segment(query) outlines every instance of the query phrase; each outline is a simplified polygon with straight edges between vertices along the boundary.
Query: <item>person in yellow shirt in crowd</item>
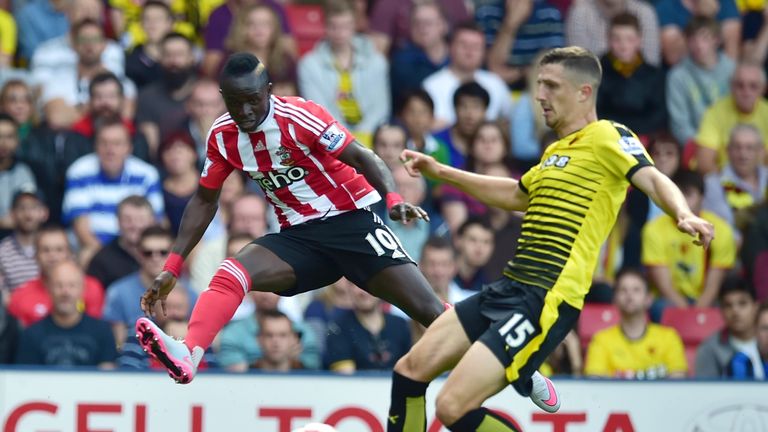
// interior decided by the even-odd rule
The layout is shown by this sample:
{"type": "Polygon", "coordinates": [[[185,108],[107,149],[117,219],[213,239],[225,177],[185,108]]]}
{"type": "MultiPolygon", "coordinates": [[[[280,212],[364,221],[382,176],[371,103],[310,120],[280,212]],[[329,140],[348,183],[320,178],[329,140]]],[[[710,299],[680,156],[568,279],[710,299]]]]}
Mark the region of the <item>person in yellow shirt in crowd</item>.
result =
{"type": "Polygon", "coordinates": [[[11,66],[16,52],[18,34],[16,22],[12,14],[7,11],[0,9],[0,67],[5,68],[11,66]]]}
{"type": "Polygon", "coordinates": [[[643,228],[641,257],[642,263],[647,269],[650,283],[658,292],[659,296],[651,308],[651,318],[655,323],[660,320],[664,308],[669,306],[684,307],[691,305],[699,307],[710,307],[716,298],[720,287],[729,269],[733,267],[736,257],[736,244],[733,231],[727,222],[713,213],[702,209],[704,193],[704,181],[701,175],[693,171],[680,170],[673,176],[673,180],[683,193],[694,214],[713,224],[717,235],[707,249],[693,247],[686,235],[678,235],[677,225],[673,218],[663,214],[645,224],[643,228]]]}
{"type": "Polygon", "coordinates": [[[647,281],[640,271],[633,269],[622,269],[617,276],[614,295],[614,303],[620,312],[620,323],[595,334],[589,345],[586,359],[585,374],[589,376],[641,379],[679,378],[686,376],[687,366],[682,340],[676,331],[672,328],[648,322],[648,313],[652,300],[647,281]]]}
{"type": "Polygon", "coordinates": [[[768,102],[762,97],[766,89],[766,74],[761,65],[753,63],[743,62],[737,66],[731,80],[731,94],[720,99],[711,105],[704,114],[695,140],[698,145],[696,154],[697,170],[705,174],[718,171],[728,163],[727,146],[732,128],[739,124],[750,124],[759,129],[763,137],[768,136],[768,102]]]}

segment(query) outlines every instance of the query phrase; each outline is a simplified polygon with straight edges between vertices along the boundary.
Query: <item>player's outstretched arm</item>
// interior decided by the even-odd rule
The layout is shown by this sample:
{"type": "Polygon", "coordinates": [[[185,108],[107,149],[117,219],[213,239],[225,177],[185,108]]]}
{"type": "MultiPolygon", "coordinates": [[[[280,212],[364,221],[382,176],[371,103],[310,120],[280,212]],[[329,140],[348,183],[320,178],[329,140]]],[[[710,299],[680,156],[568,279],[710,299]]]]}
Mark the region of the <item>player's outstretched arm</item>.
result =
{"type": "Polygon", "coordinates": [[[695,237],[694,243],[701,246],[708,247],[714,235],[714,228],[711,223],[693,214],[686,201],[684,196],[677,186],[666,176],[653,166],[648,166],[638,169],[629,180],[652,199],[656,204],[677,221],[678,229],[695,237]]]}
{"type": "MultiPolygon", "coordinates": [[[[215,215],[218,208],[218,200],[220,189],[210,189],[199,185],[197,190],[188,203],[183,214],[180,224],[179,233],[173,246],[171,252],[185,259],[201,238],[215,215]]],[[[163,270],[155,279],[152,285],[144,294],[141,299],[141,307],[145,314],[150,315],[154,312],[154,304],[159,300],[165,315],[165,299],[176,284],[176,276],[170,270],[163,270]]],[[[165,266],[168,267],[168,261],[165,266]]]]}
{"type": "Polygon", "coordinates": [[[525,211],[528,206],[528,195],[520,188],[518,180],[510,178],[482,175],[454,168],[436,161],[433,157],[416,151],[404,150],[401,154],[401,159],[410,175],[414,176],[423,175],[429,178],[448,183],[469,194],[485,204],[510,211],[525,211]]]}
{"type": "Polygon", "coordinates": [[[354,168],[363,175],[366,179],[380,194],[387,199],[387,209],[391,219],[406,222],[415,218],[429,220],[428,214],[422,208],[402,201],[401,197],[399,202],[391,202],[392,196],[399,197],[393,176],[385,162],[372,151],[364,147],[358,141],[352,141],[337,158],[344,163],[354,168]]]}

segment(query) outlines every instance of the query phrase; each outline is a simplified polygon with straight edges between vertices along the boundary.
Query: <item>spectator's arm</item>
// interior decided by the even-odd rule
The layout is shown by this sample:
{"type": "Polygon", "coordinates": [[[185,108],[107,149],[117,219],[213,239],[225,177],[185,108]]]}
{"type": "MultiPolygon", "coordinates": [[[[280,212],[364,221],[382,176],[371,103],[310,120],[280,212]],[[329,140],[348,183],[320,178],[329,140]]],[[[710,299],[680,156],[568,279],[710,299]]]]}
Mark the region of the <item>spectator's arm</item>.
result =
{"type": "Polygon", "coordinates": [[[566,352],[570,362],[572,371],[572,376],[581,376],[584,368],[583,359],[583,355],[579,338],[575,331],[571,330],[565,337],[564,341],[566,352]]]}
{"type": "MultiPolygon", "coordinates": [[[[127,336],[127,330],[125,324],[121,322],[111,322],[111,328],[113,336],[116,341],[124,341],[127,336]]],[[[118,347],[119,349],[122,345],[118,347]]]]}
{"type": "Polygon", "coordinates": [[[704,285],[703,289],[699,297],[695,303],[695,307],[711,307],[717,297],[720,288],[727,273],[726,269],[720,268],[709,268],[706,273],[704,285]]]}
{"type": "Polygon", "coordinates": [[[496,35],[488,54],[488,69],[500,76],[505,82],[512,83],[517,81],[524,77],[526,68],[507,66],[507,60],[515,41],[515,37],[520,27],[530,16],[533,9],[533,0],[507,0],[505,17],[496,35]]]}
{"type": "Polygon", "coordinates": [[[709,260],[710,267],[707,272],[702,293],[696,303],[696,306],[703,307],[708,307],[712,305],[717,297],[720,288],[728,270],[732,268],[736,262],[736,243],[732,229],[725,222],[716,222],[716,235],[707,251],[710,255],[709,260]]]}
{"type": "Polygon", "coordinates": [[[101,246],[101,242],[94,234],[90,228],[90,224],[89,217],[85,214],[77,216],[73,221],[72,228],[80,244],[81,248],[80,252],[84,262],[89,262],[91,257],[96,253],[101,246]]]}
{"type": "MultiPolygon", "coordinates": [[[[676,290],[673,284],[669,267],[665,265],[653,265],[647,267],[649,279],[652,283],[659,291],[662,297],[668,300],[674,304],[674,306],[684,308],[688,306],[686,298],[676,290]]],[[[659,242],[660,238],[654,241],[659,242]]],[[[645,246],[645,241],[643,243],[645,246]]]]}
{"type": "Polygon", "coordinates": [[[740,58],[739,54],[741,45],[741,21],[738,19],[729,19],[721,22],[721,34],[723,41],[723,50],[731,59],[736,60],[740,58]]]}
{"type": "Polygon", "coordinates": [[[749,60],[757,64],[764,64],[768,55],[768,7],[763,9],[763,24],[755,40],[745,44],[745,51],[744,53],[745,59],[749,60]]]}
{"type": "Polygon", "coordinates": [[[685,56],[687,49],[684,36],[680,28],[674,25],[667,25],[661,28],[661,43],[662,59],[665,64],[671,66],[676,65],[685,56]]]}

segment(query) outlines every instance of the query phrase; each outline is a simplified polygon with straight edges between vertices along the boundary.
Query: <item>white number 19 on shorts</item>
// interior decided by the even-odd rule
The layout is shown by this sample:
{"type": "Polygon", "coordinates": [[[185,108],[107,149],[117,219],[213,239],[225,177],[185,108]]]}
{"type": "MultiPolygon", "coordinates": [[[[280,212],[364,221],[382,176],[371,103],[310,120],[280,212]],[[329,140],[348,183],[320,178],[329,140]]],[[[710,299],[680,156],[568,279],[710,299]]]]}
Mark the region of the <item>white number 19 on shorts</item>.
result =
{"type": "Polygon", "coordinates": [[[374,233],[368,233],[365,238],[374,250],[378,256],[382,256],[387,253],[387,250],[392,252],[392,258],[402,258],[406,257],[405,253],[401,249],[399,243],[393,234],[384,228],[376,228],[374,233]]]}

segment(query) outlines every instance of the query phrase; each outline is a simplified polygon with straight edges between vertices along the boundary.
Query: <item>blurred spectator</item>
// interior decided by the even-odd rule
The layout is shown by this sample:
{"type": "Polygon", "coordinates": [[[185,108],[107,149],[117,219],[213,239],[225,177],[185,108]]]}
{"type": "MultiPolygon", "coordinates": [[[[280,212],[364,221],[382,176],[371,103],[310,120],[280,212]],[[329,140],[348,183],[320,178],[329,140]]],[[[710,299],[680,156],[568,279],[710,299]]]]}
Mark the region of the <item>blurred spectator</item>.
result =
{"type": "Polygon", "coordinates": [[[79,307],[84,290],[84,274],[78,265],[72,260],[65,260],[53,266],[48,277],[48,290],[52,303],[50,315],[25,330],[21,335],[16,360],[17,364],[56,366],[97,366],[103,369],[113,369],[117,356],[114,341],[107,322],[83,314],[79,307]]]}
{"type": "Polygon", "coordinates": [[[35,191],[37,187],[34,176],[28,165],[18,160],[17,155],[17,150],[19,146],[18,127],[14,119],[8,115],[0,113],[0,229],[13,229],[13,221],[10,211],[14,195],[20,191],[35,191]]]}
{"type": "Polygon", "coordinates": [[[372,136],[373,146],[373,151],[383,160],[391,171],[402,165],[400,158],[400,154],[406,147],[406,132],[401,126],[394,124],[386,123],[377,127],[372,136]]]}
{"type": "Polygon", "coordinates": [[[163,1],[150,0],[145,3],[141,10],[141,27],[146,36],[144,41],[135,45],[128,53],[125,60],[125,72],[127,77],[132,80],[139,89],[161,77],[162,70],[160,65],[161,51],[161,45],[163,38],[173,30],[174,22],[173,14],[168,4],[163,1]]]}
{"type": "MultiPolygon", "coordinates": [[[[104,12],[104,6],[101,0],[65,0],[68,5],[67,14],[70,25],[69,31],[40,45],[35,51],[31,61],[32,76],[36,84],[44,86],[58,79],[62,71],[77,71],[78,57],[75,29],[81,22],[86,21],[96,22],[98,27],[102,29],[101,23],[104,12]]],[[[100,47],[102,53],[98,63],[122,79],[124,75],[125,68],[124,64],[125,58],[122,48],[115,42],[104,38],[103,29],[99,40],[94,39],[90,32],[80,45],[82,51],[87,51],[86,57],[92,57],[94,49],[100,47]]],[[[77,74],[75,74],[76,81],[74,85],[84,94],[87,89],[87,84],[79,88],[77,81],[77,74]]]]}
{"type": "MultiPolygon", "coordinates": [[[[469,142],[469,146],[467,150],[466,169],[477,174],[487,175],[489,170],[500,166],[505,167],[510,166],[509,154],[510,146],[506,131],[500,124],[486,121],[480,125],[476,132],[469,142]]],[[[485,216],[488,212],[488,206],[452,185],[446,184],[440,187],[441,210],[440,211],[451,232],[456,232],[459,226],[471,216],[476,217],[485,216]]],[[[509,171],[505,171],[506,176],[510,176],[509,171]]],[[[518,173],[515,177],[519,177],[518,173]]]]}
{"type": "Polygon", "coordinates": [[[743,266],[748,280],[752,282],[756,292],[757,298],[761,301],[768,301],[768,202],[764,202],[757,210],[754,220],[744,236],[744,242],[741,251],[741,257],[743,266]]]}
{"type": "Polygon", "coordinates": [[[14,196],[11,208],[11,213],[14,229],[10,235],[0,241],[0,297],[2,292],[9,294],[22,284],[32,279],[39,274],[39,268],[35,259],[35,238],[40,227],[48,219],[48,210],[44,203],[36,193],[25,191],[20,191],[14,196]]]}
{"type": "Polygon", "coordinates": [[[231,215],[227,228],[228,234],[223,236],[203,241],[197,248],[194,258],[190,262],[190,280],[194,289],[199,292],[207,288],[208,284],[218,268],[219,264],[226,256],[227,237],[234,234],[243,233],[248,234],[253,240],[267,234],[267,204],[264,198],[258,195],[249,193],[236,198],[232,204],[231,215]]]}
{"type": "Polygon", "coordinates": [[[506,83],[516,88],[525,88],[527,71],[539,52],[565,45],[563,18],[561,12],[548,0],[481,0],[475,10],[475,19],[484,30],[487,44],[490,48],[488,56],[489,69],[500,76],[506,83]]]}
{"type": "Polygon", "coordinates": [[[728,144],[734,127],[739,124],[750,124],[758,129],[762,137],[768,137],[768,102],[763,98],[766,88],[766,73],[758,64],[740,63],[736,68],[730,83],[731,93],[712,104],[703,115],[696,139],[698,145],[696,157],[697,169],[704,174],[715,172],[719,169],[725,167],[728,162],[728,144]]]}
{"type": "Polygon", "coordinates": [[[620,323],[596,333],[589,344],[584,374],[592,376],[634,379],[683,378],[688,370],[681,336],[672,328],[648,322],[647,314],[652,302],[652,297],[646,280],[638,270],[626,269],[617,273],[614,294],[614,303],[618,309],[620,316],[620,323]]]}
{"type": "MultiPolygon", "coordinates": [[[[149,36],[145,30],[144,11],[151,2],[127,0],[108,0],[111,25],[119,41],[123,47],[129,49],[141,44],[148,40],[149,36]]],[[[172,30],[193,40],[197,37],[195,24],[186,20],[189,18],[184,14],[191,11],[198,12],[195,8],[200,1],[192,2],[166,1],[159,2],[166,5],[172,19],[172,30]]]]}
{"type": "MultiPolygon", "coordinates": [[[[549,143],[545,142],[547,136],[552,131],[546,126],[541,106],[535,97],[536,84],[538,77],[538,68],[529,68],[527,74],[527,89],[520,93],[513,107],[509,120],[511,143],[512,147],[511,154],[522,166],[531,167],[538,164],[543,150],[549,143]]],[[[533,63],[538,64],[539,56],[533,63]]]]}
{"type": "Polygon", "coordinates": [[[441,163],[449,164],[450,153],[446,144],[436,139],[432,134],[432,126],[434,122],[434,105],[432,99],[426,91],[420,88],[408,91],[402,95],[397,115],[398,119],[402,124],[406,131],[407,136],[406,147],[432,156],[441,163]]]}
{"type": "Polygon", "coordinates": [[[117,280],[140,269],[138,259],[140,254],[139,241],[141,234],[144,230],[155,223],[155,214],[149,201],[144,196],[136,195],[129,195],[118,203],[116,211],[119,233],[117,237],[99,249],[89,263],[86,273],[100,281],[103,287],[108,287],[117,280]]]}
{"type": "Polygon", "coordinates": [[[409,351],[411,344],[411,336],[406,320],[382,311],[380,299],[355,286],[352,295],[352,310],[342,313],[329,324],[326,346],[325,364],[329,370],[340,373],[349,374],[362,370],[391,370],[399,358],[409,351]]]}
{"type": "Polygon", "coordinates": [[[165,175],[162,185],[165,213],[170,224],[171,231],[174,235],[178,234],[181,218],[188,202],[198,187],[199,179],[199,171],[197,165],[198,158],[196,149],[191,137],[187,133],[183,132],[170,136],[161,146],[159,150],[159,156],[165,175]]]}
{"type": "Polygon", "coordinates": [[[5,82],[0,92],[0,112],[6,113],[16,121],[19,129],[19,137],[22,142],[26,140],[32,128],[37,125],[37,115],[33,101],[34,99],[32,91],[29,85],[21,79],[11,79],[5,82]]]}
{"type": "Polygon", "coordinates": [[[14,362],[17,348],[20,330],[19,325],[15,318],[9,314],[2,300],[2,294],[0,291],[0,364],[11,364],[14,362]]]}
{"type": "MultiPolygon", "coordinates": [[[[690,23],[700,17],[704,16],[719,23],[719,29],[715,34],[722,42],[724,51],[732,59],[738,59],[741,31],[740,15],[733,0],[701,0],[695,1],[673,0],[660,0],[655,3],[661,29],[661,45],[664,63],[671,66],[677,64],[684,56],[686,52],[684,33],[690,23]]],[[[692,50],[689,44],[688,51],[692,50]]]]}
{"type": "MultiPolygon", "coordinates": [[[[207,139],[209,131],[216,119],[227,111],[222,97],[219,91],[219,84],[215,81],[203,78],[194,83],[189,98],[185,104],[187,116],[186,123],[183,128],[178,131],[173,132],[170,134],[176,137],[179,131],[187,132],[194,142],[198,160],[198,166],[201,170],[206,159],[207,145],[207,139]]],[[[170,141],[170,136],[162,142],[170,141]]]]}
{"type": "Polygon", "coordinates": [[[225,57],[225,46],[226,40],[231,31],[231,25],[235,16],[240,15],[243,8],[261,3],[268,5],[278,14],[283,32],[287,36],[290,32],[282,1],[278,0],[226,0],[222,5],[213,10],[210,16],[204,32],[205,52],[202,64],[202,71],[204,76],[214,78],[219,70],[225,57]]]}
{"type": "Polygon", "coordinates": [[[642,238],[642,262],[648,269],[649,279],[660,295],[651,309],[651,317],[657,323],[660,319],[664,308],[668,306],[687,307],[692,304],[698,307],[711,307],[717,296],[718,292],[727,272],[734,266],[736,255],[736,246],[733,232],[727,222],[710,212],[702,209],[702,203],[705,191],[703,179],[698,173],[680,170],[672,178],[685,197],[687,202],[693,213],[712,223],[717,234],[707,249],[695,245],[689,234],[678,232],[676,220],[665,213],[650,221],[643,227],[642,238]]]}
{"type": "Polygon", "coordinates": [[[159,176],[156,168],[129,154],[132,148],[128,131],[120,119],[115,118],[108,121],[104,121],[95,132],[95,152],[82,157],[73,163],[67,171],[67,183],[63,203],[63,218],[65,222],[71,224],[80,244],[80,252],[83,262],[88,262],[94,253],[102,246],[118,236],[117,205],[122,199],[130,195],[144,195],[151,203],[159,221],[164,212],[159,176]]]}
{"type": "Polygon", "coordinates": [[[320,290],[315,291],[315,295],[304,310],[304,322],[315,334],[318,344],[320,353],[325,353],[325,347],[328,323],[338,317],[342,312],[352,309],[352,290],[355,286],[343,278],[338,281],[320,290]]]}
{"type": "MultiPolygon", "coordinates": [[[[254,299],[256,307],[255,313],[245,318],[232,321],[223,329],[220,335],[220,349],[218,353],[218,359],[221,367],[231,372],[244,372],[263,355],[261,348],[257,342],[257,336],[259,332],[261,315],[271,313],[266,311],[279,311],[278,304],[282,297],[270,292],[257,292],[253,291],[248,294],[254,299]]],[[[319,369],[321,365],[321,356],[315,334],[310,327],[306,326],[303,322],[292,319],[295,332],[300,335],[301,351],[298,358],[304,369],[319,369]]],[[[291,316],[284,310],[279,310],[285,314],[291,316]]]]}
{"type": "Polygon", "coordinates": [[[727,146],[728,161],[721,171],[710,174],[705,178],[705,193],[703,208],[716,214],[730,224],[741,245],[741,232],[747,229],[752,220],[755,209],[765,200],[768,193],[768,168],[763,163],[765,152],[765,144],[759,130],[751,125],[739,124],[731,130],[729,142],[727,146]]]}
{"type": "MultiPolygon", "coordinates": [[[[40,270],[39,275],[18,287],[11,296],[8,306],[9,313],[17,318],[23,326],[28,326],[42,319],[52,310],[52,299],[48,289],[50,284],[52,271],[54,267],[63,262],[72,260],[73,256],[66,232],[63,228],[55,226],[47,226],[40,229],[35,240],[35,257],[40,270]]],[[[78,310],[83,310],[92,317],[101,318],[104,299],[104,289],[97,279],[85,275],[83,283],[84,287],[78,299],[78,310]]]]}
{"type": "MultiPolygon", "coordinates": [[[[492,280],[500,276],[510,260],[513,260],[521,233],[522,221],[522,214],[518,212],[510,212],[503,209],[491,206],[488,210],[486,218],[493,231],[494,240],[494,244],[500,247],[494,247],[490,257],[483,270],[492,280]]],[[[513,177],[509,169],[503,165],[497,165],[486,169],[485,174],[490,176],[505,177],[513,177]]]]}
{"type": "MultiPolygon", "coordinates": [[[[163,266],[173,244],[173,238],[169,230],[156,225],[148,227],[141,232],[138,244],[138,254],[139,270],[129,274],[117,280],[107,287],[107,294],[104,309],[103,319],[110,322],[116,341],[124,341],[129,330],[133,328],[136,320],[145,315],[140,306],[139,300],[146,290],[151,287],[155,277],[163,270],[163,266]]],[[[187,284],[177,282],[177,290],[188,290],[189,303],[187,313],[190,314],[197,298],[196,293],[189,288],[187,284]]]]}
{"type": "Polygon", "coordinates": [[[456,231],[454,243],[457,250],[457,272],[454,281],[460,288],[476,292],[481,290],[482,286],[492,280],[484,271],[483,267],[487,264],[494,250],[494,240],[492,228],[481,219],[473,218],[468,218],[456,231]]]}
{"type": "Polygon", "coordinates": [[[639,20],[629,13],[620,13],[612,18],[608,31],[609,51],[601,57],[601,62],[603,74],[597,97],[598,116],[622,123],[639,135],[644,136],[667,128],[667,115],[665,99],[665,75],[662,70],[646,61],[641,54],[641,37],[639,20]]]}
{"type": "MultiPolygon", "coordinates": [[[[636,188],[631,187],[627,195],[624,211],[627,218],[627,230],[625,234],[623,249],[624,254],[622,262],[623,267],[641,267],[641,259],[642,230],[647,221],[653,220],[665,213],[645,193],[636,188]]],[[[648,150],[657,169],[668,177],[672,178],[680,167],[681,163],[682,148],[668,131],[661,131],[651,135],[649,139],[648,150]]]]}
{"type": "Polygon", "coordinates": [[[609,40],[603,36],[608,34],[610,20],[622,13],[628,13],[637,17],[642,37],[642,57],[648,63],[655,66],[661,65],[661,57],[659,31],[659,21],[653,8],[649,3],[638,0],[576,0],[570,8],[565,22],[567,44],[581,46],[601,56],[609,50],[609,40]]]}
{"type": "MultiPolygon", "coordinates": [[[[435,0],[430,0],[419,2],[414,2],[410,16],[410,42],[393,52],[390,65],[390,78],[393,103],[407,105],[401,99],[409,92],[421,88],[423,81],[430,75],[448,64],[449,58],[449,49],[446,39],[449,28],[440,6],[435,0]]],[[[387,2],[377,2],[382,4],[387,2]]]]}
{"type": "Polygon", "coordinates": [[[476,293],[475,292],[463,289],[456,283],[455,279],[458,269],[456,259],[456,251],[450,241],[444,238],[432,236],[428,239],[423,248],[419,262],[420,269],[438,297],[445,302],[454,304],[476,293]]]}
{"type": "Polygon", "coordinates": [[[735,67],[733,60],[718,51],[719,39],[717,22],[710,18],[694,17],[686,27],[686,38],[689,54],[675,66],[671,70],[668,75],[666,87],[667,109],[670,116],[670,128],[677,140],[683,145],[694,139],[704,113],[711,104],[729,92],[728,86],[735,67]]]}
{"type": "MultiPolygon", "coordinates": [[[[421,251],[430,234],[430,222],[422,219],[415,219],[408,222],[404,223],[386,218],[385,223],[400,241],[404,250],[414,261],[419,262],[421,251]]],[[[392,173],[396,187],[406,202],[422,207],[426,196],[427,185],[423,177],[413,177],[409,175],[403,166],[393,168],[392,173]]]]}
{"type": "Polygon", "coordinates": [[[260,326],[257,339],[262,355],[249,368],[265,371],[282,372],[304,368],[297,355],[301,352],[301,345],[299,337],[290,319],[287,315],[276,310],[268,310],[262,312],[259,317],[260,326]]]}
{"type": "Polygon", "coordinates": [[[736,352],[730,363],[730,377],[737,379],[760,379],[764,380],[768,379],[768,303],[763,303],[757,308],[755,323],[755,336],[759,357],[754,358],[743,352],[736,352]],[[758,360],[757,364],[753,363],[758,360]]]}
{"type": "Polygon", "coordinates": [[[377,126],[389,118],[391,107],[387,60],[375,48],[369,38],[355,35],[355,18],[352,6],[343,0],[332,0],[325,6],[325,39],[319,43],[298,62],[299,93],[306,99],[310,99],[327,108],[333,117],[338,119],[354,133],[359,141],[370,147],[372,134],[377,126]]]}
{"type": "MultiPolygon", "coordinates": [[[[415,24],[413,20],[418,2],[410,0],[387,0],[373,2],[373,8],[370,15],[370,30],[382,52],[386,53],[393,49],[400,49],[406,44],[415,24]]],[[[434,0],[449,24],[453,26],[471,19],[467,6],[467,2],[460,0],[434,0]]]]}
{"type": "Polygon", "coordinates": [[[226,43],[229,52],[250,52],[260,59],[268,69],[272,86],[272,93],[278,96],[293,96],[298,95],[296,61],[284,36],[279,18],[274,8],[266,4],[257,4],[240,9],[226,43]]]}
{"type": "Polygon", "coordinates": [[[13,15],[9,11],[2,9],[4,10],[0,10],[0,69],[12,66],[16,52],[17,46],[17,29],[16,22],[13,15]]]}
{"type": "Polygon", "coordinates": [[[186,118],[185,103],[190,97],[196,78],[195,59],[192,41],[179,33],[170,33],[163,38],[161,45],[161,57],[160,62],[162,71],[158,80],[147,85],[139,92],[137,103],[136,122],[148,141],[152,160],[156,159],[159,143],[166,139],[170,134],[183,128],[186,118]]]}
{"type": "Polygon", "coordinates": [[[443,127],[454,124],[457,120],[459,114],[455,111],[456,107],[454,93],[462,84],[474,81],[487,91],[490,96],[485,113],[485,117],[488,121],[508,117],[512,108],[512,101],[506,83],[495,73],[480,69],[485,59],[485,50],[484,35],[478,26],[473,23],[465,23],[455,28],[452,34],[450,44],[450,60],[449,64],[426,78],[423,83],[423,87],[430,95],[434,101],[436,122],[438,127],[443,127]]]}
{"type": "Polygon", "coordinates": [[[435,138],[446,145],[448,149],[449,166],[465,169],[467,154],[471,140],[486,117],[490,102],[490,94],[481,85],[475,82],[468,82],[458,87],[453,95],[453,105],[456,115],[455,123],[444,129],[434,133],[435,138]]]}
{"type": "Polygon", "coordinates": [[[19,30],[19,56],[25,59],[30,59],[40,44],[48,40],[65,34],[70,26],[65,12],[71,0],[32,0],[14,13],[19,30]]]}
{"type": "MultiPolygon", "coordinates": [[[[748,284],[741,280],[728,280],[720,291],[718,298],[725,326],[723,330],[716,333],[701,343],[697,350],[695,373],[697,378],[717,378],[726,377],[731,374],[730,363],[736,353],[740,352],[748,356],[754,366],[761,364],[755,337],[755,316],[757,305],[754,296],[754,292],[748,284]]],[[[758,367],[754,369],[754,378],[763,379],[763,369],[758,367]]]]}
{"type": "Polygon", "coordinates": [[[88,92],[89,96],[84,115],[72,125],[72,131],[85,137],[92,143],[97,124],[115,117],[122,118],[124,124],[131,136],[133,155],[145,161],[149,161],[149,153],[148,144],[143,134],[137,130],[132,120],[133,101],[126,101],[123,84],[115,74],[104,71],[94,76],[88,85],[88,92]]]}

